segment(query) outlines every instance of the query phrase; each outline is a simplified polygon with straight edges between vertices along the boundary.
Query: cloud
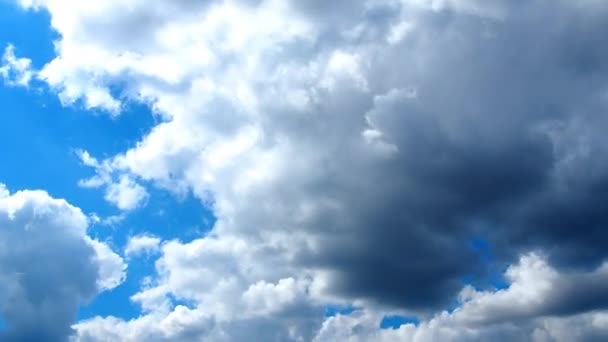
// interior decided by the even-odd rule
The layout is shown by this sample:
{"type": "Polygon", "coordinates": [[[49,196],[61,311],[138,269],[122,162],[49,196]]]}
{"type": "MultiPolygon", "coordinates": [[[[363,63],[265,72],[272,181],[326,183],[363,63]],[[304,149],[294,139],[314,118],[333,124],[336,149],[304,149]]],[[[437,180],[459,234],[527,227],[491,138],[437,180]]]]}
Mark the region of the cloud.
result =
{"type": "Polygon", "coordinates": [[[0,197],[0,287],[0,315],[8,328],[0,333],[0,338],[13,341],[39,340],[52,341],[65,341],[73,332],[71,326],[76,317],[79,306],[92,299],[98,292],[118,286],[124,278],[125,265],[120,257],[111,251],[109,247],[103,243],[92,239],[86,234],[87,222],[86,216],[77,208],[62,200],[52,198],[44,191],[20,191],[10,194],[2,184],[3,193],[0,197]]]}
{"type": "MultiPolygon", "coordinates": [[[[221,277],[221,273],[209,273],[208,263],[214,260],[209,257],[200,260],[197,271],[191,268],[183,269],[192,260],[182,259],[182,264],[162,267],[177,273],[163,285],[174,286],[179,282],[182,290],[175,288],[170,292],[190,298],[210,290],[214,293],[199,299],[202,304],[196,308],[178,306],[169,311],[156,310],[134,320],[124,321],[112,317],[93,319],[79,323],[77,327],[80,341],[154,341],[177,340],[194,341],[204,339],[216,341],[241,341],[247,334],[269,340],[358,341],[485,341],[489,340],[510,341],[600,341],[608,337],[605,323],[608,318],[608,311],[603,310],[562,312],[553,310],[554,305],[571,306],[563,299],[585,302],[584,293],[597,291],[608,275],[606,266],[587,272],[561,273],[546,263],[546,259],[536,254],[522,255],[518,262],[507,269],[505,275],[509,282],[506,289],[478,290],[466,285],[460,292],[458,308],[451,312],[444,311],[424,318],[418,324],[408,323],[396,329],[379,329],[384,310],[368,309],[356,310],[352,314],[330,317],[321,322],[315,319],[307,325],[300,325],[318,309],[309,313],[305,307],[315,300],[309,296],[315,286],[306,280],[286,278],[274,283],[258,282],[245,289],[238,289],[238,280],[223,278],[220,292],[204,280],[199,283],[198,290],[186,295],[185,288],[194,289],[195,274],[221,277]],[[303,334],[298,329],[314,332],[314,336],[303,334]],[[168,322],[182,322],[178,329],[168,322]],[[593,279],[593,281],[579,281],[579,279],[593,279]],[[225,310],[239,310],[232,313],[225,310]]],[[[141,293],[137,298],[150,297],[141,293]]],[[[165,253],[176,253],[165,249],[165,253]]]]}
{"type": "MultiPolygon", "coordinates": [[[[131,211],[145,205],[145,203],[149,197],[147,190],[137,182],[132,175],[123,174],[115,177],[113,173],[112,166],[107,162],[100,162],[86,151],[80,150],[76,152],[84,165],[95,169],[95,176],[85,179],[79,181],[79,186],[86,188],[93,188],[106,187],[104,199],[118,208],[124,211],[131,211]]],[[[105,223],[113,224],[111,219],[105,223]]]]}
{"type": "Polygon", "coordinates": [[[273,271],[265,270],[266,275],[277,276],[285,266],[277,257],[272,260],[257,260],[252,247],[242,241],[208,237],[185,244],[175,241],[166,242],[162,246],[161,256],[155,263],[157,272],[156,281],[149,284],[131,298],[136,303],[140,304],[145,314],[138,318],[127,321],[113,317],[97,318],[79,322],[75,327],[78,332],[77,341],[198,341],[202,340],[225,341],[243,340],[254,336],[262,340],[311,340],[316,327],[320,325],[323,307],[309,296],[313,286],[308,277],[271,279],[270,276],[255,274],[255,265],[261,261],[276,267],[273,271]],[[172,305],[171,297],[178,298],[187,305],[172,305]],[[251,281],[261,276],[270,280],[255,282],[251,281]]]}
{"type": "Polygon", "coordinates": [[[159,237],[143,234],[139,235],[130,237],[128,241],[124,251],[124,255],[128,257],[141,255],[142,254],[147,254],[159,252],[161,241],[159,237]]]}
{"type": "Polygon", "coordinates": [[[10,192],[7,188],[5,184],[1,183],[0,184],[0,198],[6,198],[10,196],[10,192]]]}
{"type": "Polygon", "coordinates": [[[542,257],[533,254],[520,257],[519,263],[509,267],[505,274],[511,285],[504,290],[478,291],[470,287],[463,288],[460,295],[461,306],[450,313],[444,311],[418,324],[405,324],[397,329],[379,330],[378,323],[382,316],[375,312],[358,312],[349,316],[340,316],[327,318],[314,341],[410,341],[414,342],[433,341],[485,341],[489,340],[510,341],[600,341],[608,337],[608,330],[604,324],[608,316],[606,310],[573,312],[556,315],[551,305],[569,306],[568,300],[578,301],[581,293],[588,291],[595,292],[594,288],[603,282],[607,274],[605,265],[592,272],[571,274],[560,273],[548,265],[542,257]],[[577,281],[581,279],[597,278],[592,282],[577,281]]]}
{"type": "Polygon", "coordinates": [[[0,75],[5,84],[12,86],[17,86],[28,87],[32,79],[35,75],[35,73],[31,66],[31,60],[27,58],[19,58],[15,56],[15,46],[8,44],[5,49],[2,58],[2,65],[0,65],[0,75]]]}
{"type": "MultiPolygon", "coordinates": [[[[122,99],[142,101],[163,119],[133,147],[103,161],[83,158],[98,174],[82,185],[109,187],[105,198],[128,210],[141,200],[136,179],[182,194],[190,192],[211,206],[218,220],[210,234],[186,243],[175,241],[164,244],[155,279],[134,296],[149,314],[139,321],[125,322],[100,318],[77,325],[82,336],[96,336],[98,327],[156,322],[154,333],[162,340],[184,338],[235,339],[246,324],[258,333],[272,326],[282,340],[312,337],[318,318],[311,313],[328,301],[352,302],[367,307],[432,316],[454,302],[468,277],[487,279],[489,268],[518,264],[520,256],[534,250],[546,256],[545,266],[559,274],[575,273],[553,292],[534,292],[533,297],[543,303],[529,315],[597,318],[591,312],[605,309],[605,290],[595,286],[604,273],[580,274],[581,269],[596,269],[606,260],[606,214],[602,205],[607,177],[605,123],[608,48],[601,44],[607,25],[608,10],[594,1],[436,1],[414,0],[307,2],[283,0],[188,2],[148,4],[144,2],[95,1],[76,6],[57,0],[21,3],[48,11],[58,34],[57,57],[38,73],[67,105],[80,100],[118,115],[122,99]],[[480,238],[491,246],[493,258],[490,266],[469,243],[480,238]],[[157,325],[170,317],[180,322],[205,321],[191,336],[187,325],[157,325]],[[575,295],[579,279],[587,295],[571,301],[559,296],[560,291],[575,295]],[[170,296],[191,301],[191,306],[174,308],[170,296]],[[268,314],[289,309],[298,303],[284,321],[268,314]],[[261,295],[259,303],[244,295],[249,290],[261,295]],[[251,311],[240,312],[245,297],[251,311]],[[277,302],[265,300],[267,290],[277,302]],[[109,91],[120,85],[121,95],[109,91]]],[[[522,314],[510,299],[511,314],[494,318],[508,325],[522,314]]]]}
{"type": "Polygon", "coordinates": [[[106,200],[122,210],[133,210],[140,206],[149,196],[146,190],[141,185],[137,184],[134,180],[127,176],[122,175],[117,183],[113,183],[108,186],[105,197],[106,200]]]}

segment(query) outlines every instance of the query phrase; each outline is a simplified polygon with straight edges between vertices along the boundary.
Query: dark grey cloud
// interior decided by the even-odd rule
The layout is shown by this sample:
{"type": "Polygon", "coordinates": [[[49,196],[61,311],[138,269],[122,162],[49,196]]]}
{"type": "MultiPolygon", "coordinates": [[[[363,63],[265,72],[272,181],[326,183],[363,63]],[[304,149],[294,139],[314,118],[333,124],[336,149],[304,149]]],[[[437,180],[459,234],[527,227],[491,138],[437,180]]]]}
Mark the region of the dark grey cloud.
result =
{"type": "MultiPolygon", "coordinates": [[[[500,3],[500,18],[486,17],[450,8],[413,14],[414,32],[395,47],[376,40],[333,39],[331,48],[359,53],[371,94],[377,94],[372,102],[367,92],[349,89],[353,83],[340,83],[338,90],[322,94],[310,116],[295,119],[276,108],[268,123],[270,133],[298,142],[293,158],[312,158],[313,171],[304,176],[287,167],[287,177],[253,195],[253,203],[273,201],[267,212],[258,205],[238,214],[258,226],[294,229],[294,223],[279,220],[278,210],[327,197],[340,205],[295,228],[317,235],[321,247],[309,253],[303,250],[300,261],[335,271],[332,287],[346,296],[371,298],[385,304],[420,309],[447,304],[461,287],[463,277],[485,271],[473,251],[467,248],[469,239],[481,237],[491,242],[500,263],[509,264],[522,251],[540,249],[563,266],[595,266],[606,257],[606,216],[602,207],[606,173],[605,156],[602,113],[606,110],[606,48],[598,42],[608,31],[608,12],[591,4],[579,6],[564,2],[500,3]],[[386,160],[371,158],[362,144],[361,133],[366,127],[382,132],[382,142],[393,146],[399,151],[386,160]],[[551,128],[571,125],[572,120],[589,129],[583,147],[562,142],[579,138],[572,130],[551,128]]],[[[353,15],[364,18],[363,11],[353,15]]]]}

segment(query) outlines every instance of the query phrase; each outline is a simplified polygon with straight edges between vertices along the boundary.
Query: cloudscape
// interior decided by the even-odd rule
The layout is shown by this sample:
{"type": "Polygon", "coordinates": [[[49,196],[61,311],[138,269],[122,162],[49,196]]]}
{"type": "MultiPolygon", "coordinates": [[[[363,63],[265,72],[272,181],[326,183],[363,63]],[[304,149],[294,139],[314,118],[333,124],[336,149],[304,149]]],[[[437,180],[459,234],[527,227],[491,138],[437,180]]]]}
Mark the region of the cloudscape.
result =
{"type": "Polygon", "coordinates": [[[377,341],[534,341],[539,342],[608,341],[608,2],[602,0],[295,0],[1,0],[0,9],[0,340],[12,342],[377,341]]]}

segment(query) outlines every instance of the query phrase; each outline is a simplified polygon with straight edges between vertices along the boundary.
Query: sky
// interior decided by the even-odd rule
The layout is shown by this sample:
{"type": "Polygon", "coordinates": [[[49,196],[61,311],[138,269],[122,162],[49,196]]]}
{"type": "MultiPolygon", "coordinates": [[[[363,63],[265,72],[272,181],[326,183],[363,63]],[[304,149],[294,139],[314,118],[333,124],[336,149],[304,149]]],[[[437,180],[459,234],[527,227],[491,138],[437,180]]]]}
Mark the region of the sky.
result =
{"type": "Polygon", "coordinates": [[[541,342],[608,341],[608,210],[608,142],[604,128],[608,123],[608,5],[602,0],[335,0],[188,0],[130,1],[0,0],[0,340],[21,342],[258,341],[528,341],[541,342]]]}

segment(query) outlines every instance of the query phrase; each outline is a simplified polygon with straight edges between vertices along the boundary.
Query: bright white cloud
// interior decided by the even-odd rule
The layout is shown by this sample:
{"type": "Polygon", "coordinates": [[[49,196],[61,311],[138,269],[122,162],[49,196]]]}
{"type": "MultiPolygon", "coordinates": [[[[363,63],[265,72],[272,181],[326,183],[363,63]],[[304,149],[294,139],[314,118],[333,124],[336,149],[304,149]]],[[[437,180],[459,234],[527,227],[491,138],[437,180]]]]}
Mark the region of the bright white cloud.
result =
{"type": "Polygon", "coordinates": [[[268,314],[276,312],[289,305],[297,301],[299,297],[305,296],[309,286],[305,281],[298,281],[292,278],[280,279],[276,284],[271,284],[261,281],[250,286],[243,294],[243,300],[252,310],[268,314]]]}
{"type": "Polygon", "coordinates": [[[158,252],[160,249],[161,239],[155,236],[144,234],[130,237],[125,248],[124,253],[125,256],[130,257],[137,256],[143,254],[147,254],[147,255],[158,252]]]}
{"type": "Polygon", "coordinates": [[[148,194],[144,187],[138,184],[131,178],[128,176],[124,175],[120,177],[119,182],[108,185],[105,196],[106,200],[122,210],[132,210],[137,208],[143,204],[147,199],[149,195],[148,194]]]}
{"type": "Polygon", "coordinates": [[[97,282],[98,287],[103,290],[110,290],[120,285],[126,278],[126,274],[127,266],[122,258],[111,249],[107,244],[94,240],[89,241],[96,253],[96,259],[100,266],[99,271],[99,278],[97,282]]]}

